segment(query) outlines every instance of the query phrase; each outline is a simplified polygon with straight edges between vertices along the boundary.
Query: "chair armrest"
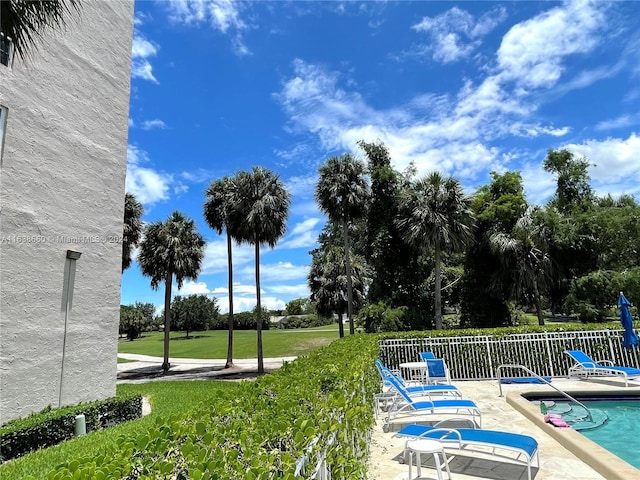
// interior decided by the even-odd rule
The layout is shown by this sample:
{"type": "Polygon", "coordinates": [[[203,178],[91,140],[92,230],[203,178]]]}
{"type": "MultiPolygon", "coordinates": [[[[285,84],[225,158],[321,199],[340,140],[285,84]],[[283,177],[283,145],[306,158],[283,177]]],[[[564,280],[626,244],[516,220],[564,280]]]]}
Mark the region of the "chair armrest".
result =
{"type": "Polygon", "coordinates": [[[610,360],[598,360],[596,363],[599,365],[606,366],[613,366],[614,364],[615,363],[610,360]]]}

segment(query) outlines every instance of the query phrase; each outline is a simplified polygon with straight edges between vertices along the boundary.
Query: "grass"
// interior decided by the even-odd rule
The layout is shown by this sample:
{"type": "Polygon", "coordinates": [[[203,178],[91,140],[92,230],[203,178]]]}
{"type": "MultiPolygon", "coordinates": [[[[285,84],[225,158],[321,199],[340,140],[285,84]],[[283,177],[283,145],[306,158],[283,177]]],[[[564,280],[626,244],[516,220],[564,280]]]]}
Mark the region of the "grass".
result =
{"type": "Polygon", "coordinates": [[[121,358],[118,358],[117,361],[117,363],[126,363],[135,362],[135,360],[129,360],[121,358]]]}
{"type": "Polygon", "coordinates": [[[120,435],[131,435],[151,426],[158,416],[166,418],[171,415],[184,413],[203,402],[214,402],[221,391],[238,387],[235,382],[212,381],[171,381],[169,382],[152,382],[141,384],[124,384],[116,386],[118,394],[129,393],[139,393],[149,397],[152,408],[152,413],[143,418],[107,429],[92,432],[83,437],[70,440],[56,446],[34,452],[0,466],[0,479],[5,480],[18,480],[30,475],[38,479],[45,479],[50,471],[58,465],[82,457],[94,457],[115,442],[120,435]]]}
{"type": "MultiPolygon", "coordinates": [[[[274,329],[263,331],[263,345],[264,357],[297,356],[313,352],[322,346],[326,345],[339,338],[337,323],[327,326],[311,328],[286,330],[274,329]]],[[[192,338],[186,339],[184,332],[172,332],[170,346],[170,357],[187,358],[218,359],[226,358],[227,348],[228,332],[224,330],[192,332],[192,338]]],[[[133,341],[119,340],[118,352],[148,355],[160,357],[163,355],[163,332],[146,332],[142,338],[133,341]]],[[[234,330],[233,356],[237,359],[252,358],[257,357],[256,348],[256,330],[234,330]]]]}

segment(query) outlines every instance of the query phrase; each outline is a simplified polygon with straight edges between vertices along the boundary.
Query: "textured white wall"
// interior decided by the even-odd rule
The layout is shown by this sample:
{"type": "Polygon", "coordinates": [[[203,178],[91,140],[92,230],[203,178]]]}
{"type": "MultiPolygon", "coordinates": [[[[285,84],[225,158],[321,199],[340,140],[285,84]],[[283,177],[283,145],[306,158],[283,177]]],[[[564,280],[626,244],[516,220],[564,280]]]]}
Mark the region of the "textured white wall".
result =
{"type": "Polygon", "coordinates": [[[67,333],[61,396],[63,405],[109,397],[115,394],[117,344],[121,275],[121,244],[125,178],[133,14],[133,0],[111,1],[91,0],[82,2],[82,12],[70,19],[65,30],[47,35],[28,61],[15,60],[12,70],[0,65],[0,105],[8,107],[0,185],[0,423],[49,406],[58,406],[60,392],[66,300],[65,274],[71,261],[66,259],[66,249],[77,249],[83,254],[76,262],[75,283],[71,307],[67,316],[67,333]]]}

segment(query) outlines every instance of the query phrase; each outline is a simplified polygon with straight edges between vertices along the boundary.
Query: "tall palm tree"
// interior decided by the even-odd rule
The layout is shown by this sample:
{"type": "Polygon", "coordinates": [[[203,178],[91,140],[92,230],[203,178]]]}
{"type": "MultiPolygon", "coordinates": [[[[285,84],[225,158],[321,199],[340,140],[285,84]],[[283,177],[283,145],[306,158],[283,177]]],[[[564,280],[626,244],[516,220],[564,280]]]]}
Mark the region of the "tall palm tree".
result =
{"type": "Polygon", "coordinates": [[[414,182],[401,196],[401,207],[398,219],[398,226],[407,242],[426,251],[433,250],[435,283],[434,292],[435,322],[436,329],[442,329],[441,274],[442,254],[445,250],[452,253],[461,252],[473,238],[474,216],[471,207],[471,198],[464,194],[460,183],[452,177],[446,178],[436,171],[414,182]]]}
{"type": "Polygon", "coordinates": [[[194,221],[175,210],[164,222],[160,221],[147,225],[144,232],[144,238],[140,245],[140,252],[138,259],[142,274],[151,278],[151,287],[156,291],[161,282],[165,282],[164,315],[164,359],[162,367],[165,372],[169,369],[169,340],[171,321],[171,292],[174,275],[180,289],[185,279],[196,280],[201,268],[204,252],[205,241],[197,231],[194,221]]]}
{"type": "Polygon", "coordinates": [[[233,270],[232,247],[232,239],[227,226],[228,218],[227,211],[229,207],[233,184],[227,176],[211,183],[205,192],[206,200],[204,206],[204,217],[209,226],[219,234],[222,234],[223,229],[227,231],[228,275],[229,307],[228,320],[228,341],[227,356],[225,368],[229,368],[233,367],[233,332],[234,322],[233,299],[233,270]]]}
{"type": "Polygon", "coordinates": [[[343,233],[343,246],[344,250],[347,280],[347,311],[351,335],[355,333],[353,318],[353,291],[350,252],[350,246],[348,229],[350,221],[356,220],[365,216],[369,195],[369,187],[364,177],[365,171],[365,164],[349,154],[345,154],[339,157],[331,157],[319,169],[319,178],[315,191],[315,198],[321,210],[328,216],[331,221],[342,225],[343,233]]]}
{"type": "Polygon", "coordinates": [[[264,373],[262,336],[260,269],[260,247],[265,244],[273,248],[286,231],[286,222],[289,212],[291,197],[278,176],[269,170],[262,167],[253,167],[250,172],[242,171],[233,176],[229,208],[227,212],[227,228],[233,238],[240,243],[245,242],[255,247],[255,272],[257,305],[256,307],[258,371],[260,375],[264,373]]]}
{"type": "Polygon", "coordinates": [[[78,12],[80,8],[80,0],[1,0],[0,5],[0,32],[13,43],[14,48],[13,53],[21,58],[25,59],[30,48],[35,48],[37,40],[47,29],[58,29],[64,27],[68,16],[74,11],[78,12]]]}
{"type": "Polygon", "coordinates": [[[133,249],[139,244],[142,233],[142,223],[141,218],[144,212],[144,208],[142,204],[138,202],[134,194],[127,192],[125,198],[123,232],[122,251],[122,271],[124,272],[131,265],[133,249]]]}
{"type": "Polygon", "coordinates": [[[541,302],[542,291],[548,286],[552,268],[550,256],[548,252],[548,240],[544,226],[535,222],[530,211],[516,221],[517,222],[510,234],[496,233],[490,237],[490,243],[492,250],[500,256],[503,268],[500,274],[511,286],[513,296],[532,300],[536,308],[539,325],[545,325],[541,302]]]}

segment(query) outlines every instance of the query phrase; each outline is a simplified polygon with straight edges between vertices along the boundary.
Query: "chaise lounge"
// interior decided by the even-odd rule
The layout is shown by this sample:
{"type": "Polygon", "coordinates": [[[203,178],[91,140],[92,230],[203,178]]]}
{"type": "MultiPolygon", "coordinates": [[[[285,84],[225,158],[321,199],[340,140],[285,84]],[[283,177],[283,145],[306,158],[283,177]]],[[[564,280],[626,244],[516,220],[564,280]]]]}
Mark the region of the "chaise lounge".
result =
{"type": "Polygon", "coordinates": [[[615,366],[612,361],[607,360],[595,361],[583,352],[579,350],[568,350],[564,352],[574,360],[576,364],[569,368],[568,374],[569,378],[576,377],[588,378],[590,376],[612,376],[616,375],[624,377],[625,387],[628,387],[628,380],[631,378],[640,378],[640,369],[631,367],[615,366]]]}
{"type": "Polygon", "coordinates": [[[443,415],[466,416],[471,417],[471,421],[480,428],[481,426],[481,413],[479,407],[473,401],[464,399],[444,399],[440,400],[432,399],[428,400],[412,398],[405,388],[392,378],[388,380],[393,391],[398,394],[394,399],[392,404],[388,409],[383,430],[388,431],[391,421],[401,417],[414,417],[422,414],[431,415],[438,414],[443,415]]]}
{"type": "Polygon", "coordinates": [[[396,432],[394,436],[405,437],[412,439],[430,439],[439,441],[446,449],[452,449],[482,453],[511,460],[527,466],[528,480],[532,479],[531,467],[534,456],[538,469],[540,465],[539,459],[538,444],[535,438],[525,435],[493,430],[486,430],[470,428],[447,428],[439,427],[438,424],[431,426],[411,424],[396,432]]]}

